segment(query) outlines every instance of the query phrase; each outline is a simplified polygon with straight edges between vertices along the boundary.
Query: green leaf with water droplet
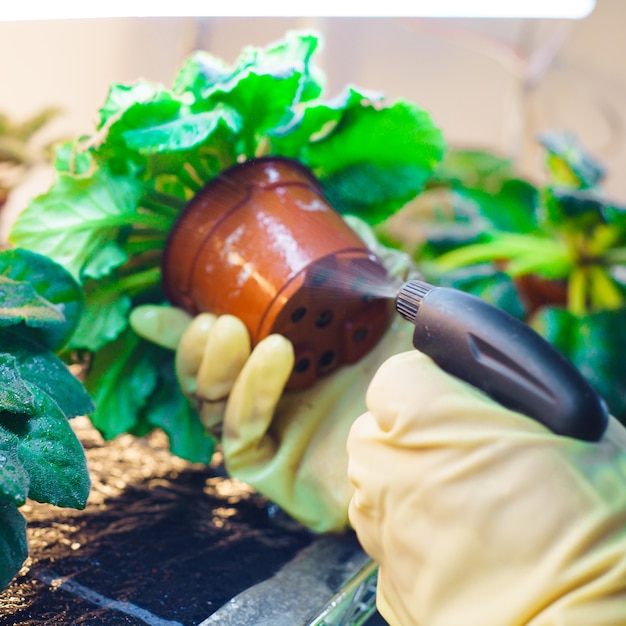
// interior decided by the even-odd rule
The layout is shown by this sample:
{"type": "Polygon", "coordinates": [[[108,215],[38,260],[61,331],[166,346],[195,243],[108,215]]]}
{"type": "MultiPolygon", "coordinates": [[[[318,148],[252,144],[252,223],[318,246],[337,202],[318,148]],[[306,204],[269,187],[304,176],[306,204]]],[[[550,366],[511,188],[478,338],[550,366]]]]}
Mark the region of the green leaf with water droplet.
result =
{"type": "Polygon", "coordinates": [[[19,571],[28,555],[28,546],[26,532],[26,522],[16,506],[11,501],[0,499],[0,589],[4,588],[19,571]]]}
{"type": "Polygon", "coordinates": [[[68,421],[53,400],[40,390],[34,390],[39,413],[24,421],[19,415],[4,413],[0,422],[4,428],[16,436],[16,448],[17,456],[29,478],[28,497],[37,501],[64,507],[84,508],[90,489],[90,481],[83,449],[68,421]]]}
{"type": "Polygon", "coordinates": [[[28,475],[19,458],[17,452],[18,438],[16,434],[7,429],[2,426],[2,417],[0,417],[0,500],[7,499],[14,503],[17,507],[24,504],[26,500],[29,488],[30,481],[28,475]]]}
{"type": "Polygon", "coordinates": [[[29,386],[25,381],[20,371],[17,360],[11,353],[0,352],[0,380],[2,384],[0,386],[0,411],[6,411],[14,413],[21,413],[27,415],[32,415],[36,410],[33,394],[29,386]]]}
{"type": "MultiPolygon", "coordinates": [[[[18,329],[0,329],[0,345],[14,357],[15,370],[28,385],[30,389],[39,389],[49,397],[66,418],[70,418],[90,413],[93,409],[93,402],[82,384],[69,370],[66,364],[53,353],[18,332],[18,329]]],[[[37,407],[31,413],[39,411],[37,407]]],[[[23,391],[23,398],[27,397],[23,391]]]]}
{"type": "Polygon", "coordinates": [[[0,326],[12,325],[23,321],[34,327],[63,323],[65,319],[61,311],[39,295],[31,284],[19,282],[0,275],[0,326]]]}

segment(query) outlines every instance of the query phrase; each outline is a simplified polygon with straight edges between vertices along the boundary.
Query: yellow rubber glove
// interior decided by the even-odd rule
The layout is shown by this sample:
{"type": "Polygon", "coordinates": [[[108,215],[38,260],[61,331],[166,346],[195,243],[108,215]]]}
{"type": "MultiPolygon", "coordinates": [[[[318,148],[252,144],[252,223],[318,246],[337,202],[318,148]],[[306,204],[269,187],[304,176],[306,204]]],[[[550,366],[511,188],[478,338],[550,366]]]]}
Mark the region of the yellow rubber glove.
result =
{"type": "MultiPolygon", "coordinates": [[[[293,347],[283,336],[273,335],[260,342],[251,353],[247,330],[241,321],[230,315],[219,316],[202,314],[192,319],[179,309],[168,307],[139,307],[131,314],[131,325],[141,335],[159,344],[176,350],[176,372],[183,391],[197,404],[203,425],[220,436],[225,466],[229,474],[247,483],[274,502],[294,518],[316,532],[341,531],[349,524],[347,514],[352,488],[347,476],[346,440],[351,424],[365,409],[365,394],[372,376],[380,364],[391,355],[411,346],[412,326],[399,316],[371,352],[354,365],[344,366],[316,382],[311,388],[301,391],[283,391],[294,362],[293,347]]],[[[380,247],[368,227],[356,219],[347,219],[369,247],[379,254],[391,274],[406,279],[414,268],[405,255],[380,247]]]]}
{"type": "Polygon", "coordinates": [[[379,564],[377,607],[391,626],[624,626],[626,620],[626,430],[613,419],[603,440],[594,444],[556,436],[540,424],[517,413],[506,410],[470,386],[444,373],[426,356],[414,350],[392,357],[380,367],[367,392],[368,411],[355,421],[348,438],[349,474],[356,490],[350,505],[350,520],[366,552],[379,564]]]}

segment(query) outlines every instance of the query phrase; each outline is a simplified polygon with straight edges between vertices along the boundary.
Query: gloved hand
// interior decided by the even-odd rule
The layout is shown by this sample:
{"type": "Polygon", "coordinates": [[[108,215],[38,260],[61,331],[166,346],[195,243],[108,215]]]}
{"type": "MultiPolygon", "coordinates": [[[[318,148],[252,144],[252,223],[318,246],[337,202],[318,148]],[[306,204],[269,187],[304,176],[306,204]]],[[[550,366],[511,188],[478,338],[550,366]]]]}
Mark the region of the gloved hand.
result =
{"type": "MultiPolygon", "coordinates": [[[[292,345],[283,336],[273,335],[262,341],[251,351],[248,333],[243,323],[233,316],[202,314],[192,319],[181,310],[170,307],[139,307],[131,314],[131,324],[137,333],[157,343],[176,350],[176,372],[183,392],[198,404],[202,423],[211,430],[221,429],[221,444],[227,473],[252,486],[301,523],[317,532],[340,531],[348,525],[347,513],[352,487],[347,477],[346,438],[353,420],[365,410],[365,392],[376,369],[387,357],[411,346],[412,327],[399,316],[371,352],[354,365],[345,366],[318,380],[311,388],[301,391],[283,391],[294,362],[292,345]]],[[[347,220],[369,247],[379,254],[390,274],[405,279],[414,268],[407,256],[382,247],[366,225],[355,219],[347,220]]]]}
{"type": "Polygon", "coordinates": [[[380,612],[392,626],[623,626],[626,622],[626,430],[613,418],[604,439],[594,444],[557,436],[535,421],[501,407],[480,392],[440,370],[427,356],[413,350],[389,358],[375,375],[367,393],[368,411],[354,422],[348,438],[349,474],[355,488],[348,515],[364,549],[379,565],[377,601],[380,612]]]}

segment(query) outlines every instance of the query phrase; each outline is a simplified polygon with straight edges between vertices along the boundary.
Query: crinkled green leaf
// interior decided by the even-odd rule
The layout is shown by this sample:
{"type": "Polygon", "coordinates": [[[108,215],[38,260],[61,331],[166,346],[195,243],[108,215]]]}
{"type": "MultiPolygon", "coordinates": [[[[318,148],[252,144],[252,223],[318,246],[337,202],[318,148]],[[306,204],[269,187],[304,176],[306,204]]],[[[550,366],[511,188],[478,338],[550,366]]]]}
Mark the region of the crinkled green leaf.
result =
{"type": "MultiPolygon", "coordinates": [[[[21,378],[32,388],[37,389],[50,398],[60,412],[67,418],[90,413],[93,409],[93,403],[82,384],[69,370],[66,364],[53,353],[25,336],[19,332],[20,327],[13,327],[9,329],[0,329],[0,347],[14,358],[15,369],[21,378]]],[[[26,407],[31,405],[26,401],[26,407]]]]}
{"type": "Polygon", "coordinates": [[[175,121],[183,111],[188,111],[181,101],[168,91],[163,89],[157,89],[151,99],[143,102],[135,102],[126,109],[121,111],[113,118],[103,141],[93,149],[96,162],[100,164],[105,163],[110,172],[118,176],[134,177],[139,181],[148,169],[148,159],[147,155],[129,146],[126,141],[126,134],[156,127],[160,125],[175,121]]]}
{"type": "Polygon", "coordinates": [[[378,164],[364,162],[349,165],[340,171],[323,178],[321,182],[329,202],[335,209],[344,214],[354,214],[372,224],[380,223],[416,196],[425,180],[425,171],[421,167],[410,164],[378,164]]]}
{"type": "Polygon", "coordinates": [[[303,152],[303,159],[319,177],[331,202],[339,211],[358,215],[371,223],[380,222],[415,196],[421,189],[441,159],[444,151],[444,140],[441,132],[433,123],[428,113],[407,102],[399,101],[390,107],[381,109],[368,105],[349,109],[332,132],[321,140],[310,144],[303,152]]]}
{"type": "Polygon", "coordinates": [[[57,171],[78,175],[87,175],[94,166],[93,154],[80,148],[80,141],[64,142],[56,147],[54,166],[57,171]]]}
{"type": "Polygon", "coordinates": [[[35,390],[39,410],[37,414],[25,420],[18,415],[4,413],[0,425],[17,436],[17,456],[29,478],[28,497],[36,501],[64,507],[85,508],[90,488],[90,480],[83,449],[68,421],[52,398],[39,390],[35,390]]]}
{"type": "Polygon", "coordinates": [[[160,126],[177,120],[181,113],[187,110],[181,100],[176,98],[166,90],[158,90],[149,101],[134,103],[126,109],[120,111],[119,116],[110,127],[102,147],[97,150],[97,154],[107,154],[112,148],[129,147],[126,137],[131,133],[160,126]]]}
{"type": "Polygon", "coordinates": [[[0,411],[0,501],[10,500],[15,506],[20,506],[24,504],[28,496],[30,481],[28,474],[19,458],[17,450],[18,442],[18,438],[16,434],[3,427],[3,415],[0,411]]]}
{"type": "Polygon", "coordinates": [[[219,102],[227,105],[237,111],[246,123],[241,127],[239,153],[249,158],[257,156],[262,137],[270,130],[288,124],[294,116],[293,106],[299,91],[301,76],[295,72],[279,78],[271,75],[259,74],[250,69],[245,76],[240,78],[232,85],[220,85],[219,92],[211,94],[207,104],[212,107],[219,102]]]}
{"type": "Polygon", "coordinates": [[[173,91],[179,95],[190,94],[199,102],[207,99],[216,91],[230,91],[243,78],[247,77],[251,69],[259,75],[273,76],[280,79],[295,72],[301,75],[298,101],[303,102],[318,97],[322,89],[323,77],[311,67],[311,61],[320,40],[313,34],[294,31],[289,31],[283,39],[264,48],[247,46],[232,66],[227,65],[224,61],[204,51],[196,52],[187,59],[173,81],[173,91]]]}
{"type": "Polygon", "coordinates": [[[239,113],[234,109],[228,107],[218,106],[213,110],[189,115],[151,127],[123,132],[123,138],[128,147],[143,153],[154,153],[187,150],[207,140],[215,130],[221,122],[225,124],[234,134],[241,129],[242,122],[239,113]]]}
{"type": "Polygon", "coordinates": [[[45,194],[34,199],[18,218],[10,231],[10,240],[14,245],[23,247],[48,257],[64,267],[78,280],[85,277],[84,267],[95,264],[102,253],[109,253],[108,249],[103,247],[103,243],[109,241],[115,242],[119,228],[134,222],[142,222],[135,212],[142,189],[137,181],[128,178],[112,176],[103,168],[86,177],[76,177],[66,174],[60,174],[50,190],[45,194]]]}
{"type": "Polygon", "coordinates": [[[0,499],[0,589],[6,587],[21,568],[28,555],[28,546],[26,532],[26,522],[16,506],[11,501],[0,499]]]}
{"type": "Polygon", "coordinates": [[[102,434],[105,439],[112,439],[120,434],[134,431],[139,421],[140,413],[156,387],[158,374],[155,358],[158,348],[137,336],[132,330],[128,330],[118,338],[101,349],[97,354],[86,381],[86,386],[92,392],[96,406],[91,418],[94,425],[102,434]]]}
{"type": "Polygon", "coordinates": [[[243,121],[239,130],[238,153],[250,158],[258,155],[258,151],[263,148],[263,138],[292,123],[298,104],[319,96],[322,88],[320,78],[311,70],[310,62],[319,42],[315,36],[289,32],[283,40],[265,48],[247,47],[242,53],[229,75],[211,73],[205,89],[193,91],[196,96],[195,110],[213,110],[218,105],[226,105],[237,111],[243,121]]]}
{"type": "Polygon", "coordinates": [[[272,153],[306,161],[306,154],[301,154],[310,141],[319,141],[331,133],[348,110],[362,107],[365,102],[373,104],[383,102],[382,94],[367,93],[354,87],[349,87],[336,98],[327,102],[319,100],[307,103],[296,111],[296,115],[290,124],[271,133],[270,137],[272,153]]]}
{"type": "Polygon", "coordinates": [[[215,446],[215,440],[202,426],[197,411],[191,407],[189,400],[182,393],[177,383],[173,365],[174,359],[172,353],[164,351],[159,369],[160,379],[156,393],[148,398],[148,402],[142,417],[153,427],[162,429],[168,436],[172,453],[191,462],[210,463],[215,446]]]}
{"type": "Polygon", "coordinates": [[[235,63],[230,74],[214,82],[211,89],[204,91],[201,95],[202,99],[209,99],[213,93],[221,91],[229,92],[243,79],[247,78],[252,71],[259,76],[273,77],[277,82],[297,74],[300,84],[295,103],[308,101],[318,97],[322,93],[324,79],[323,74],[315,69],[311,63],[314,54],[318,48],[319,40],[314,34],[296,31],[288,31],[282,39],[265,47],[246,46],[235,63]]]}
{"type": "MultiPolygon", "coordinates": [[[[283,39],[265,48],[257,49],[253,56],[255,65],[264,73],[279,77],[295,69],[301,75],[298,102],[306,102],[320,96],[324,85],[324,76],[312,66],[312,59],[319,46],[319,38],[311,33],[292,31],[288,31],[283,39]]],[[[244,59],[248,56],[246,51],[241,55],[244,59]]]]}
{"type": "Polygon", "coordinates": [[[50,259],[24,249],[0,250],[0,326],[23,322],[34,329],[31,333],[35,339],[53,350],[60,348],[66,344],[80,318],[83,308],[83,294],[81,288],[65,269],[50,259]]]}
{"type": "Polygon", "coordinates": [[[111,85],[106,99],[99,111],[100,129],[106,122],[110,123],[113,118],[129,108],[134,104],[148,101],[152,98],[157,90],[154,85],[147,81],[140,80],[135,83],[130,85],[115,83],[111,85]]]}
{"type": "Polygon", "coordinates": [[[221,59],[205,51],[197,51],[186,59],[174,79],[172,86],[173,92],[179,95],[190,94],[196,99],[200,100],[217,84],[225,81],[232,76],[233,70],[221,59]]]}
{"type": "Polygon", "coordinates": [[[110,241],[105,243],[100,249],[98,254],[85,265],[83,269],[84,276],[93,278],[97,278],[109,275],[117,268],[123,265],[129,259],[127,254],[116,242],[110,241]]]}

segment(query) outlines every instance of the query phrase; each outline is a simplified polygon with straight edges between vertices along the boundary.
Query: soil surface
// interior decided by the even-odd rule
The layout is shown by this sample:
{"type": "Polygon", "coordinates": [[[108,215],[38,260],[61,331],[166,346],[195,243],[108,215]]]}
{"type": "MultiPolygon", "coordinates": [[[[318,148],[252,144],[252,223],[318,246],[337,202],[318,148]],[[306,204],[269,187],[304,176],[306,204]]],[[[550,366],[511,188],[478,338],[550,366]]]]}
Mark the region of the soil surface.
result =
{"type": "Polygon", "coordinates": [[[92,479],[92,491],[86,510],[64,509],[30,502],[20,509],[28,521],[30,557],[14,580],[0,595],[0,625],[92,626],[115,625],[191,626],[200,623],[238,593],[272,575],[314,540],[312,533],[275,512],[275,508],[246,485],[225,476],[218,459],[209,467],[190,464],[169,454],[165,437],[158,432],[142,440],[126,435],[105,443],[86,418],[75,418],[74,427],[85,448],[92,479]]]}

